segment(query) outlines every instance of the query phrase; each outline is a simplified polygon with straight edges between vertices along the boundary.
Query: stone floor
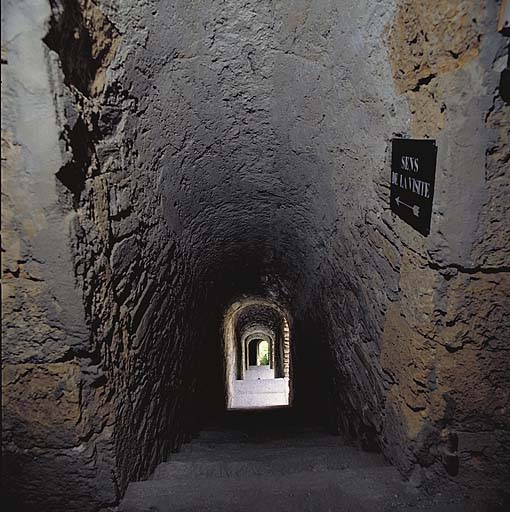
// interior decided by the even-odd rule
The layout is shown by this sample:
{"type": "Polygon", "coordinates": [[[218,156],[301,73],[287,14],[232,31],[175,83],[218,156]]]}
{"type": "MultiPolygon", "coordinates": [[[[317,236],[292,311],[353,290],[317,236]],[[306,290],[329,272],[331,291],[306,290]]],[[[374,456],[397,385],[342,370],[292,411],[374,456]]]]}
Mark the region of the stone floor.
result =
{"type": "Polygon", "coordinates": [[[307,511],[400,512],[422,511],[437,512],[479,512],[486,510],[478,503],[451,496],[426,496],[413,486],[404,482],[396,469],[387,463],[380,454],[364,452],[348,443],[345,438],[328,434],[314,427],[287,425],[272,420],[288,413],[288,409],[261,411],[241,411],[229,413],[236,421],[202,432],[199,437],[157,467],[150,480],[131,483],[120,507],[120,512],[196,512],[303,512],[307,511]]]}

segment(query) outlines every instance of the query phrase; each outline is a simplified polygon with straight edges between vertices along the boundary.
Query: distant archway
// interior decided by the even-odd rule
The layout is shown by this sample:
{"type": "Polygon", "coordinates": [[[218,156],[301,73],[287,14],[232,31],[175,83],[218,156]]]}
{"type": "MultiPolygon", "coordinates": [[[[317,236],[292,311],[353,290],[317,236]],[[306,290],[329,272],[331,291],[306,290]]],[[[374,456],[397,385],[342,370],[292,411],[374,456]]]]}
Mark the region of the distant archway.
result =
{"type": "Polygon", "coordinates": [[[257,366],[269,366],[269,351],[270,343],[265,340],[258,340],[257,347],[257,357],[256,362],[257,366]]]}
{"type": "Polygon", "coordinates": [[[227,408],[260,408],[278,406],[287,406],[291,403],[290,380],[290,339],[289,324],[286,313],[276,304],[264,299],[247,299],[232,305],[225,317],[224,328],[226,368],[227,408]]]}

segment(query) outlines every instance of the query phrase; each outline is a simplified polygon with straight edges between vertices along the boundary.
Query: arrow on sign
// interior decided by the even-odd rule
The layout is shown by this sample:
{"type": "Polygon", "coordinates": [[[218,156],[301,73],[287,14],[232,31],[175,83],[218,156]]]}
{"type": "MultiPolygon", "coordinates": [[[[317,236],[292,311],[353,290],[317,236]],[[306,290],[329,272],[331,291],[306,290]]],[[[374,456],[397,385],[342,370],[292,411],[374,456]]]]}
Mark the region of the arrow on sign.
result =
{"type": "Polygon", "coordinates": [[[420,207],[417,205],[409,205],[406,203],[400,200],[401,199],[397,196],[395,200],[397,206],[401,206],[399,205],[401,204],[411,209],[416,217],[419,217],[420,207]]]}

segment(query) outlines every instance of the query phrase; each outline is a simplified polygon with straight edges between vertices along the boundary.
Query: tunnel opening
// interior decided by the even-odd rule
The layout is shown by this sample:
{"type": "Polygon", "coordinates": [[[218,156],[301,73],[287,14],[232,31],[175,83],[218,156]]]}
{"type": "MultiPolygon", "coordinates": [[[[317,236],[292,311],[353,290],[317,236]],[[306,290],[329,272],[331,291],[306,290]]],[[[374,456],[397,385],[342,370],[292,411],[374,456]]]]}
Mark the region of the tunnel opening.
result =
{"type": "Polygon", "coordinates": [[[284,311],[273,302],[262,299],[247,299],[233,303],[225,316],[224,327],[225,374],[226,388],[226,410],[245,409],[261,409],[271,407],[287,407],[291,405],[290,350],[290,337],[287,317],[284,311]]]}
{"type": "Polygon", "coordinates": [[[6,482],[31,498],[49,482],[36,499],[57,511],[68,502],[71,510],[105,510],[116,503],[130,481],[147,477],[159,463],[222,414],[237,418],[252,429],[289,418],[285,430],[304,418],[347,433],[368,450],[380,450],[405,473],[436,481],[446,474],[470,486],[494,489],[508,465],[501,455],[509,431],[505,405],[507,318],[508,265],[504,248],[502,170],[507,163],[506,106],[498,95],[499,71],[506,48],[493,34],[495,2],[476,8],[460,1],[451,9],[423,9],[420,2],[379,2],[373,9],[358,1],[340,12],[334,2],[141,2],[134,17],[132,3],[84,0],[36,2],[6,1],[7,55],[2,47],[2,70],[7,68],[6,164],[6,304],[12,319],[7,322],[5,351],[7,450],[18,466],[6,482]],[[439,140],[441,195],[433,219],[437,226],[425,242],[392,215],[387,202],[388,142],[395,134],[439,140]],[[236,389],[279,380],[286,385],[280,405],[247,401],[240,409],[236,389]],[[458,195],[461,176],[469,193],[458,195]],[[61,486],[63,473],[71,483],[61,486]]]}
{"type": "Polygon", "coordinates": [[[263,340],[256,340],[256,366],[269,366],[270,363],[269,358],[269,347],[270,345],[268,341],[261,339],[263,340]]]}

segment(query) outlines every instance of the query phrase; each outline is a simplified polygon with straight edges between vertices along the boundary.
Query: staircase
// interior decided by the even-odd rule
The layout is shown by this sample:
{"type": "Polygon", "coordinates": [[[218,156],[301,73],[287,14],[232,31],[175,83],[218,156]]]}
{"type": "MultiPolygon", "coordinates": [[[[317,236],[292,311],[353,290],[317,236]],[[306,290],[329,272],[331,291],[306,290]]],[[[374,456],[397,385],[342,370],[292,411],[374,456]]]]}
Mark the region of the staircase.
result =
{"type": "Polygon", "coordinates": [[[458,501],[441,496],[433,498],[420,496],[416,489],[404,483],[396,469],[386,463],[381,455],[361,451],[348,443],[341,437],[332,436],[315,428],[305,427],[297,428],[289,424],[268,423],[267,419],[287,412],[274,410],[266,413],[246,412],[231,412],[229,424],[219,429],[203,431],[200,436],[157,467],[150,480],[131,483],[120,506],[120,512],[206,512],[267,512],[342,511],[365,512],[404,511],[463,512],[478,510],[458,501]]]}
{"type": "Polygon", "coordinates": [[[246,370],[244,380],[234,380],[231,407],[237,409],[259,407],[287,406],[289,402],[289,378],[275,378],[274,373],[274,369],[270,369],[269,366],[251,366],[246,370]]]}

